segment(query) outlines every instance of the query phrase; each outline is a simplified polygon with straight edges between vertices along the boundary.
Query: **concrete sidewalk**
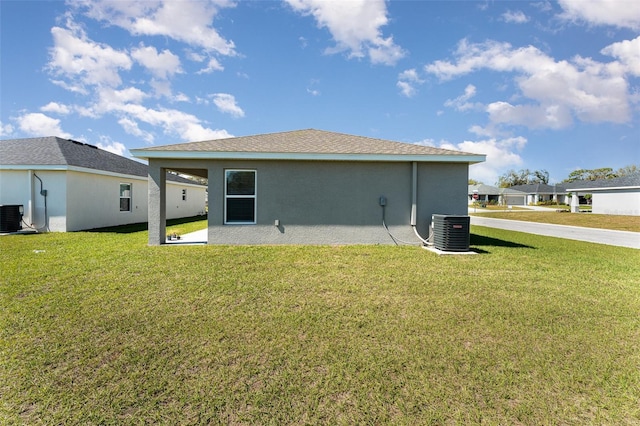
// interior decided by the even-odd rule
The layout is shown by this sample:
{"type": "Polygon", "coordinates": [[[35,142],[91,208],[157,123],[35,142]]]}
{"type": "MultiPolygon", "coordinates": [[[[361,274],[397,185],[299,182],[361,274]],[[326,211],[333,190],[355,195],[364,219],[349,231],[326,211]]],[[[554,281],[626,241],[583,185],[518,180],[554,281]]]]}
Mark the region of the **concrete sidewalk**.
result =
{"type": "Polygon", "coordinates": [[[471,224],[475,225],[541,235],[589,242],[609,245],[640,249],[640,233],[633,232],[571,226],[549,224],[502,219],[494,219],[476,216],[471,216],[471,224]]]}
{"type": "Polygon", "coordinates": [[[208,240],[208,230],[206,229],[205,229],[181,235],[179,240],[167,240],[166,243],[170,245],[206,245],[208,240]]]}

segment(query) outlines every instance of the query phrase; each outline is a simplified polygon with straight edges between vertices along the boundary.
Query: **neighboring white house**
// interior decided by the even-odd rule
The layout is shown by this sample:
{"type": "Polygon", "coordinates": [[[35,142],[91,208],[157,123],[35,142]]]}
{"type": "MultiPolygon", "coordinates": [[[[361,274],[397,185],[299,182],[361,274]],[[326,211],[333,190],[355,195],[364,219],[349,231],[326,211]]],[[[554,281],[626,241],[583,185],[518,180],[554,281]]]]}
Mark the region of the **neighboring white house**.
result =
{"type": "MultiPolygon", "coordinates": [[[[629,175],[617,178],[597,180],[593,181],[582,181],[565,184],[568,191],[574,194],[582,196],[586,194],[591,194],[592,213],[600,214],[640,216],[640,173],[636,173],[629,175]]],[[[577,201],[572,204],[572,211],[578,209],[577,201]]],[[[573,201],[577,200],[577,197],[572,197],[573,201]]]]}
{"type": "Polygon", "coordinates": [[[208,212],[208,244],[392,244],[400,240],[420,243],[420,235],[427,238],[433,215],[466,215],[468,211],[465,195],[467,191],[469,165],[484,161],[486,156],[412,144],[310,129],[146,148],[131,151],[134,156],[149,159],[149,245],[165,243],[165,213],[162,200],[168,196],[165,180],[166,169],[208,178],[210,206],[208,212]]]}
{"type": "MultiPolygon", "coordinates": [[[[0,143],[0,215],[21,205],[23,229],[31,228],[41,231],[75,231],[142,222],[146,222],[148,215],[148,167],[141,163],[80,142],[54,137],[3,140],[0,143]]],[[[175,175],[168,175],[166,205],[167,218],[189,217],[205,213],[206,186],[175,175]]]]}

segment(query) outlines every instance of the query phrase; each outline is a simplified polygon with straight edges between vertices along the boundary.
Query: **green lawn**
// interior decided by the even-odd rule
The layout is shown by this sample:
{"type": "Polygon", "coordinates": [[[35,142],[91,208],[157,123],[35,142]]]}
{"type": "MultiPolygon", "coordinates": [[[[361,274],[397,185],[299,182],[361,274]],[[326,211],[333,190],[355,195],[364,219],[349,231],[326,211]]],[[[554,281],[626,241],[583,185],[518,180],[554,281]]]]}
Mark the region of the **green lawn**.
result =
{"type": "Polygon", "coordinates": [[[466,256],[438,256],[420,248],[385,246],[147,246],[147,232],[58,233],[0,237],[0,424],[362,424],[640,424],[640,251],[472,226],[472,245],[481,254],[466,256]]]}
{"type": "Polygon", "coordinates": [[[606,215],[602,214],[558,212],[554,211],[530,211],[506,212],[497,212],[477,213],[478,216],[490,218],[517,220],[583,227],[609,229],[636,232],[640,232],[640,216],[606,215]]]}

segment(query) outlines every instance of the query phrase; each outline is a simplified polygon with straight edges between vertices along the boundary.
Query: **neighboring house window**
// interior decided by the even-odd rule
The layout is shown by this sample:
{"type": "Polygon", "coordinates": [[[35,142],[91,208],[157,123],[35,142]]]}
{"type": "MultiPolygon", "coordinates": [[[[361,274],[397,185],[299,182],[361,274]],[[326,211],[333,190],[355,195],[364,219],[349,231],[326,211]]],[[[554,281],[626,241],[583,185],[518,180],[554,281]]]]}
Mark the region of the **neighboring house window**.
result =
{"type": "Polygon", "coordinates": [[[131,183],[120,183],[120,212],[131,212],[131,183]]]}
{"type": "Polygon", "coordinates": [[[225,224],[256,224],[256,170],[226,170],[225,175],[225,224]]]}
{"type": "Polygon", "coordinates": [[[186,189],[182,189],[182,201],[186,201],[187,199],[187,191],[186,189]]]}

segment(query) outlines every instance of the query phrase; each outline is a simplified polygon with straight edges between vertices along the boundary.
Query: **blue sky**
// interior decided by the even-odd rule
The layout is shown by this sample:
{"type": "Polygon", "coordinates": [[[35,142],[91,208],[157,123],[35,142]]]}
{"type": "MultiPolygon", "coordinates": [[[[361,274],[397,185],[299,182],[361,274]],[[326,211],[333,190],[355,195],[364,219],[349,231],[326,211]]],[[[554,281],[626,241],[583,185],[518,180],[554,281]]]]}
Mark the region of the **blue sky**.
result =
{"type": "Polygon", "coordinates": [[[129,157],[129,149],[225,137],[312,128],[487,154],[487,162],[470,167],[470,177],[492,185],[507,169],[548,169],[552,182],[559,182],[577,168],[622,167],[640,162],[640,9],[636,0],[486,1],[397,1],[365,0],[207,1],[147,0],[143,2],[88,0],[52,1],[0,1],[0,133],[1,139],[56,135],[86,142],[129,157]]]}

